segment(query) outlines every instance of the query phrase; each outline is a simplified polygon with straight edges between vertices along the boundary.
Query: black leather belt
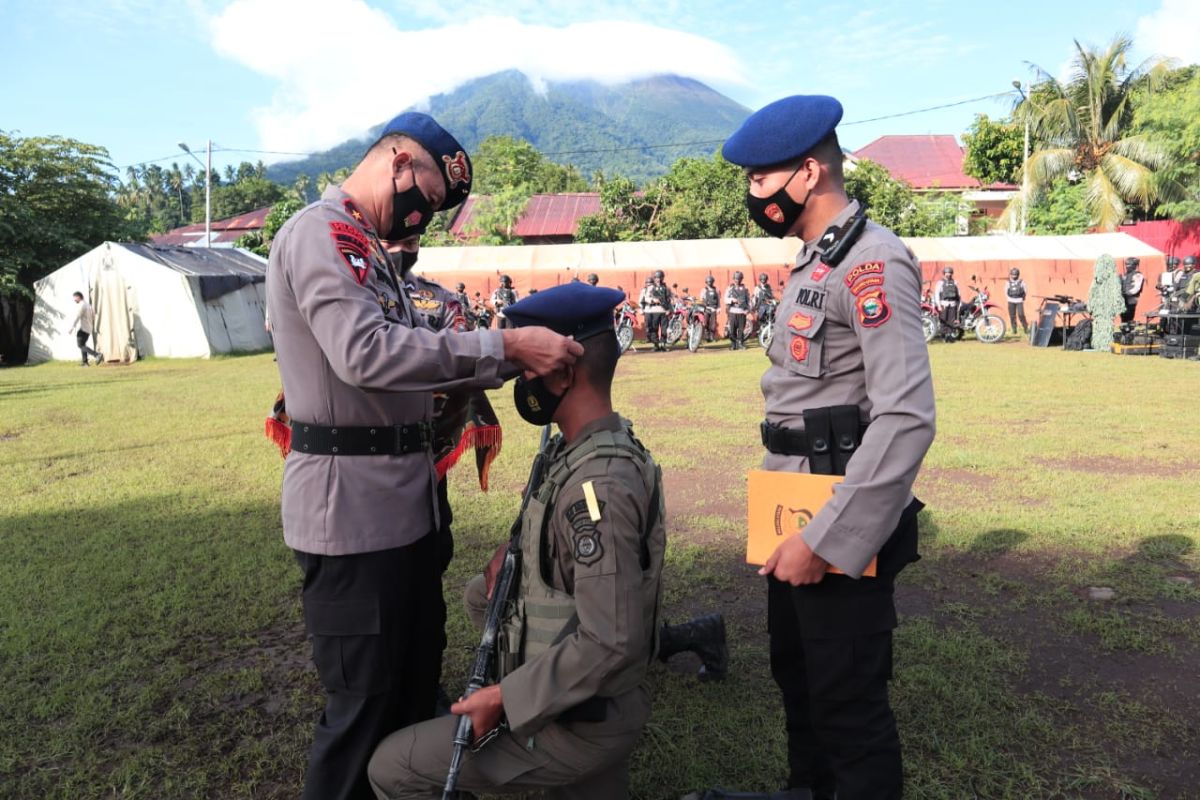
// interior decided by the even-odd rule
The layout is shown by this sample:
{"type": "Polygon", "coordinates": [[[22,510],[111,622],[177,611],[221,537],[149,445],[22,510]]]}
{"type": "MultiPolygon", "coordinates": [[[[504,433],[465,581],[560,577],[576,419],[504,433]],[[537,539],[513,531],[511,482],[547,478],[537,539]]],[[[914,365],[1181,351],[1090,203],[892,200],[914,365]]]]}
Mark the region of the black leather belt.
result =
{"type": "Polygon", "coordinates": [[[291,451],[319,455],[353,456],[374,455],[407,455],[431,450],[432,426],[424,421],[404,425],[354,426],[323,426],[292,420],[291,451]]]}

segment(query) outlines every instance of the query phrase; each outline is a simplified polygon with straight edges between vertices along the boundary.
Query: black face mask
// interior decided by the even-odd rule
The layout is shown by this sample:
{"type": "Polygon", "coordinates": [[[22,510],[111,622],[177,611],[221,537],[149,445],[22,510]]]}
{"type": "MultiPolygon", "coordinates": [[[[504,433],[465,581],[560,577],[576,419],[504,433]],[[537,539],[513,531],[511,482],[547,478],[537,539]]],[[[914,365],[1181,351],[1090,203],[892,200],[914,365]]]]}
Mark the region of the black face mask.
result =
{"type": "Polygon", "coordinates": [[[551,423],[556,412],[566,393],[555,395],[547,389],[541,376],[528,381],[522,376],[514,380],[514,402],[519,415],[527,422],[536,426],[543,426],[551,423]]]}
{"type": "Polygon", "coordinates": [[[803,165],[803,162],[792,174],[784,185],[771,195],[765,198],[758,198],[747,192],[746,203],[751,219],[767,234],[776,238],[783,238],[799,218],[805,207],[805,202],[796,202],[787,194],[787,187],[803,165]]]}
{"type": "Polygon", "coordinates": [[[413,185],[401,192],[394,192],[393,197],[392,220],[390,229],[384,238],[390,241],[397,242],[415,235],[423,234],[432,218],[432,207],[418,186],[413,172],[413,185]]]}

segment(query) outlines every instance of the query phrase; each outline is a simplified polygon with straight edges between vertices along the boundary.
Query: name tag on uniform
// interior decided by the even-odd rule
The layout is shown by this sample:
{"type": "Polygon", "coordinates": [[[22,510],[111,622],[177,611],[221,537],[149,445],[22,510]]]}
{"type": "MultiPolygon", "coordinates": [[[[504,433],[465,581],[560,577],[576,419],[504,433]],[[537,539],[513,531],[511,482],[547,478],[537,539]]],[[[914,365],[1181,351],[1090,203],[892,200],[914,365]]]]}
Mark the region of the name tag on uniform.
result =
{"type": "MultiPolygon", "coordinates": [[[[751,470],[748,475],[748,529],[746,563],[759,566],[764,565],[775,550],[786,538],[801,532],[833,495],[834,486],[842,482],[842,476],[760,470],[751,470]]],[[[862,576],[875,578],[877,571],[877,559],[873,557],[862,576]]],[[[831,564],[826,572],[836,574],[844,574],[831,564]]]]}

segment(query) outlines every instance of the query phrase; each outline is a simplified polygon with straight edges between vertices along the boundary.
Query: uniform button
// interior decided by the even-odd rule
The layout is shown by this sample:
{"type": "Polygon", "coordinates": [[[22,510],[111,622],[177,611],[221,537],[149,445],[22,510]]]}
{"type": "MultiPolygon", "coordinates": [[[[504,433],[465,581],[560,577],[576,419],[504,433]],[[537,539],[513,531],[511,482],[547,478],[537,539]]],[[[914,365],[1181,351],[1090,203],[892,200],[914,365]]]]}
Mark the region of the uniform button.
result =
{"type": "Polygon", "coordinates": [[[375,453],[376,451],[376,447],[373,446],[369,448],[371,453],[375,453]]]}
{"type": "Polygon", "coordinates": [[[372,428],[371,430],[370,428],[370,433],[372,436],[376,434],[376,429],[372,428]]]}
{"type": "Polygon", "coordinates": [[[331,428],[331,435],[332,435],[336,436],[338,433],[337,429],[335,428],[331,428]]]}
{"type": "Polygon", "coordinates": [[[337,454],[338,452],[338,447],[335,446],[331,448],[331,452],[334,454],[337,454]]]}
{"type": "Polygon", "coordinates": [[[309,433],[309,426],[305,425],[303,430],[307,433],[308,431],[309,433]]]}

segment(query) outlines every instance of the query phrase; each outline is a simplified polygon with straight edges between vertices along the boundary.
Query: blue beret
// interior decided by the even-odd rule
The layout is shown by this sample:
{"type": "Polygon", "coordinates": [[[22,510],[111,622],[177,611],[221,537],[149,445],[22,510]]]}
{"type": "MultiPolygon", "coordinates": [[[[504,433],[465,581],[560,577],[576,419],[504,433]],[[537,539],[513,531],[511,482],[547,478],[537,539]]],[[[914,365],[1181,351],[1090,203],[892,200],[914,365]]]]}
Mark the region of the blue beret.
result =
{"type": "Polygon", "coordinates": [[[470,193],[472,182],[472,164],[464,149],[455,138],[444,129],[429,115],[417,112],[404,112],[386,124],[380,136],[401,134],[412,138],[428,151],[441,171],[446,190],[445,199],[439,210],[454,208],[463,202],[470,193]]]}
{"type": "Polygon", "coordinates": [[[843,110],[839,101],[832,97],[820,95],[796,95],[778,100],[753,113],[724,144],[722,150],[723,157],[733,164],[745,167],[763,167],[790,161],[805,155],[834,129],[842,118],[843,110]]]}
{"type": "Polygon", "coordinates": [[[569,282],[530,294],[516,303],[504,309],[504,316],[517,327],[544,326],[565,336],[574,336],[577,341],[606,330],[613,331],[613,309],[625,299],[624,293],[614,289],[577,282],[569,282]]]}

